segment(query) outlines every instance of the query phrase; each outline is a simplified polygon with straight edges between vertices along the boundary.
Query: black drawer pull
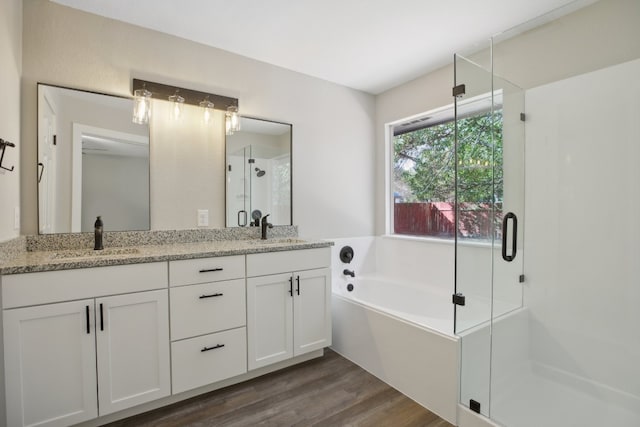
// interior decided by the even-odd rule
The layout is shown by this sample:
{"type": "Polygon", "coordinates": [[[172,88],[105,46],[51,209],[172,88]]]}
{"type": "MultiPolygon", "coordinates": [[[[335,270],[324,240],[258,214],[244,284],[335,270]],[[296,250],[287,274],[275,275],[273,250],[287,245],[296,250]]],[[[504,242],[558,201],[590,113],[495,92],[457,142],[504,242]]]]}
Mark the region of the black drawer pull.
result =
{"type": "Polygon", "coordinates": [[[103,309],[103,305],[101,302],[100,307],[100,330],[103,331],[104,329],[104,322],[103,309]]]}
{"type": "Polygon", "coordinates": [[[207,298],[218,297],[223,296],[223,293],[216,293],[214,294],[206,294],[199,296],[199,299],[203,299],[207,298]]]}
{"type": "Polygon", "coordinates": [[[205,347],[201,349],[201,352],[204,352],[221,348],[226,346],[223,344],[218,344],[212,347],[205,347]]]}
{"type": "Polygon", "coordinates": [[[90,334],[90,310],[88,304],[86,307],[86,333],[89,334],[90,334]]]}
{"type": "Polygon", "coordinates": [[[199,270],[199,274],[200,273],[212,272],[223,271],[223,268],[215,268],[211,269],[205,269],[199,270]]]}

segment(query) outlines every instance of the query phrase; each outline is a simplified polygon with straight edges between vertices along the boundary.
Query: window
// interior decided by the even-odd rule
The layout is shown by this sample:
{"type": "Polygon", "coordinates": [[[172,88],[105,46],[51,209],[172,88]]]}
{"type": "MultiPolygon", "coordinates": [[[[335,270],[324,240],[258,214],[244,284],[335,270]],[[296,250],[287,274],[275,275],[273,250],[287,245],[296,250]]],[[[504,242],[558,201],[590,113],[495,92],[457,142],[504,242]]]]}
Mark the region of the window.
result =
{"type": "Polygon", "coordinates": [[[499,227],[495,227],[497,219],[501,217],[502,185],[502,117],[501,110],[490,111],[490,96],[466,105],[459,112],[458,128],[459,142],[456,154],[455,143],[455,127],[453,106],[435,111],[415,119],[392,125],[393,157],[391,175],[391,190],[393,194],[391,232],[397,234],[452,239],[455,234],[456,210],[456,166],[458,174],[457,182],[459,237],[478,240],[492,239],[499,227]]]}

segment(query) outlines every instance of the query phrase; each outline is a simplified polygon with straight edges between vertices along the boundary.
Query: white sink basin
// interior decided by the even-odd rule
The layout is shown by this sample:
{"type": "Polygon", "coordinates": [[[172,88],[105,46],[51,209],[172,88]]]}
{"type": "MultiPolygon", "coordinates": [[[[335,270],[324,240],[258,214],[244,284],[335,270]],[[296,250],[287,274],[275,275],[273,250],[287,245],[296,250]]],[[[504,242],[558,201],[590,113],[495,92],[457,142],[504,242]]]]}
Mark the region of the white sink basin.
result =
{"type": "Polygon", "coordinates": [[[71,259],[90,258],[105,256],[139,254],[139,249],[135,248],[109,248],[101,250],[84,249],[76,250],[69,250],[51,253],[50,259],[57,260],[71,259]]]}

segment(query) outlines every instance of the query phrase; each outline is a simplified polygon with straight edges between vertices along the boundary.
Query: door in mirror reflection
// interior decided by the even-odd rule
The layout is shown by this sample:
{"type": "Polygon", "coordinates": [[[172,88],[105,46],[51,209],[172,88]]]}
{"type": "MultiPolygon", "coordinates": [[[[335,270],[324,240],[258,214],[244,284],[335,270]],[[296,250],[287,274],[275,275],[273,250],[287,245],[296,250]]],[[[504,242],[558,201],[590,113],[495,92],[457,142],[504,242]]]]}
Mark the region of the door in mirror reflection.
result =
{"type": "Polygon", "coordinates": [[[291,225],[291,124],[242,117],[240,130],[226,137],[227,183],[226,199],[227,213],[226,227],[258,226],[261,218],[268,214],[270,223],[277,225],[291,225]]]}
{"type": "Polygon", "coordinates": [[[39,84],[38,89],[38,170],[39,232],[43,234],[93,231],[93,225],[97,216],[103,216],[105,231],[149,230],[149,126],[132,123],[132,99],[39,84]]]}

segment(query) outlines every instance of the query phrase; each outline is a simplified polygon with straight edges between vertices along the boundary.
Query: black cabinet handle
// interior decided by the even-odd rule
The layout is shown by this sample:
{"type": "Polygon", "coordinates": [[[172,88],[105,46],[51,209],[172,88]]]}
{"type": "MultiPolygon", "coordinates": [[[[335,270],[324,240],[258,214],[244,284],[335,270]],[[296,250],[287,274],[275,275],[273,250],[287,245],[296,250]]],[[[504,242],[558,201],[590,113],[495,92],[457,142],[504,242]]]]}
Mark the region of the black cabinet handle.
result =
{"type": "Polygon", "coordinates": [[[221,348],[226,346],[223,344],[217,344],[217,345],[210,347],[205,347],[201,349],[201,352],[204,352],[221,348]]]}
{"type": "Polygon", "coordinates": [[[214,268],[210,269],[203,269],[199,270],[199,274],[200,273],[212,272],[223,271],[223,268],[214,268]]]}
{"type": "Polygon", "coordinates": [[[104,324],[103,309],[103,305],[101,302],[100,307],[100,330],[103,331],[104,329],[104,324]]]}
{"type": "Polygon", "coordinates": [[[509,262],[513,261],[516,257],[517,249],[517,216],[512,212],[508,212],[504,217],[502,225],[502,257],[505,261],[509,262]],[[512,248],[511,255],[507,255],[507,239],[508,221],[511,219],[513,223],[512,238],[512,248]]]}
{"type": "Polygon", "coordinates": [[[288,291],[291,297],[293,297],[293,276],[289,277],[289,281],[290,285],[289,291],[288,291]]]}
{"type": "Polygon", "coordinates": [[[89,334],[90,334],[90,318],[89,307],[87,304],[86,309],[86,333],[89,334]]]}
{"type": "Polygon", "coordinates": [[[199,299],[211,298],[216,297],[223,296],[223,293],[217,293],[213,294],[206,294],[199,296],[199,299]]]}
{"type": "Polygon", "coordinates": [[[297,276],[296,278],[297,286],[296,291],[298,296],[299,294],[300,296],[300,276],[297,276]]]}

